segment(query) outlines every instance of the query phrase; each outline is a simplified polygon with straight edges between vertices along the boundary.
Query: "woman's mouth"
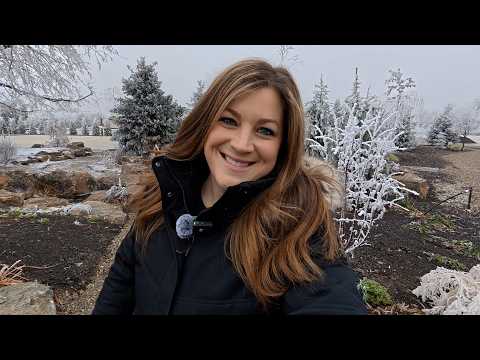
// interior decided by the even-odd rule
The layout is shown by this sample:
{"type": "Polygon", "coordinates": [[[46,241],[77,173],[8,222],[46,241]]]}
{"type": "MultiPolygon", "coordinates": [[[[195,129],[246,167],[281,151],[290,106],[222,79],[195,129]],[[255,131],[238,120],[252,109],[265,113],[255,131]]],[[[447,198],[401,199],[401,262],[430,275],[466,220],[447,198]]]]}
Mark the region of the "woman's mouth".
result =
{"type": "Polygon", "coordinates": [[[232,166],[236,168],[246,168],[251,165],[255,163],[254,162],[250,162],[244,161],[237,159],[235,159],[221,152],[220,153],[221,155],[226,162],[227,163],[232,166]]]}

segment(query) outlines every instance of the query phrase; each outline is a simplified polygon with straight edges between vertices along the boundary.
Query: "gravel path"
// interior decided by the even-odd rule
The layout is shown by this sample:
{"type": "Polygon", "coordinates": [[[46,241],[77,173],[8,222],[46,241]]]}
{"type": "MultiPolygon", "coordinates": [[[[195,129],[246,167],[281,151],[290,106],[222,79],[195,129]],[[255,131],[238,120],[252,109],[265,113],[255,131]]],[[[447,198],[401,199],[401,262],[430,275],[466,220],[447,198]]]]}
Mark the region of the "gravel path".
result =
{"type": "MultiPolygon", "coordinates": [[[[472,186],[473,188],[471,208],[475,211],[480,211],[480,148],[472,144],[469,146],[465,145],[465,151],[461,152],[452,152],[443,156],[443,160],[447,161],[447,166],[443,169],[447,176],[455,180],[455,183],[439,182],[434,184],[439,199],[446,198],[460,192],[463,189],[472,186]]],[[[461,195],[454,199],[454,203],[459,206],[465,208],[467,201],[468,194],[461,195]]]]}

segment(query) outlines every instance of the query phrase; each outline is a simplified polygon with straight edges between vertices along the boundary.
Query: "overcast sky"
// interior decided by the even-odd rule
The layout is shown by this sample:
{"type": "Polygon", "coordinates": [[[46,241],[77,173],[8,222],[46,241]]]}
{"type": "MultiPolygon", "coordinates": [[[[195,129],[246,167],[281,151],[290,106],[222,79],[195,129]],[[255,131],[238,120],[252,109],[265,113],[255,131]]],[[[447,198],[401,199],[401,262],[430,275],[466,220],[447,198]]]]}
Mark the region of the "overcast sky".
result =
{"type": "MultiPolygon", "coordinates": [[[[384,91],[389,69],[400,68],[404,75],[412,77],[416,83],[416,92],[423,98],[426,111],[440,111],[449,103],[461,106],[466,105],[476,98],[480,98],[480,46],[472,45],[352,45],[293,45],[291,55],[299,57],[297,62],[288,65],[299,86],[304,104],[311,99],[314,84],[318,83],[322,74],[329,88],[331,101],[348,96],[351,91],[355,67],[358,67],[362,96],[366,93],[368,86],[371,94],[381,95],[384,91]]],[[[236,61],[249,57],[260,57],[275,64],[279,63],[278,45],[258,45],[252,46],[226,45],[179,45],[173,46],[161,45],[133,46],[115,46],[120,54],[112,61],[93,71],[92,81],[100,103],[99,107],[90,105],[87,110],[107,112],[111,107],[113,94],[120,96],[121,79],[129,76],[128,64],[134,68],[138,57],[145,56],[147,63],[158,62],[157,71],[164,91],[172,95],[180,104],[185,105],[190,99],[196,87],[197,80],[211,81],[222,69],[236,61]]]]}

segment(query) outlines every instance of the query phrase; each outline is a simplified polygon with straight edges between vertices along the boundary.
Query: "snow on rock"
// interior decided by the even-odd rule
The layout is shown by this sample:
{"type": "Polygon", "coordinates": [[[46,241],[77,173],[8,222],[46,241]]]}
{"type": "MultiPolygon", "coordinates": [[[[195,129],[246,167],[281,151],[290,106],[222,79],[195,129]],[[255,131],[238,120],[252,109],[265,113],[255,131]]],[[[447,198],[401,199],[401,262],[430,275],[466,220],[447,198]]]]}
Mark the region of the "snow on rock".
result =
{"type": "Polygon", "coordinates": [[[438,267],[423,276],[420,280],[420,285],[411,292],[418,297],[421,297],[422,301],[429,301],[433,304],[433,308],[422,310],[427,314],[454,315],[480,315],[480,264],[472,267],[469,272],[464,272],[438,267]]]}
{"type": "Polygon", "coordinates": [[[63,207],[63,212],[66,214],[74,216],[86,215],[90,215],[94,212],[91,206],[87,204],[79,203],[75,203],[77,204],[74,204],[63,207]]]}

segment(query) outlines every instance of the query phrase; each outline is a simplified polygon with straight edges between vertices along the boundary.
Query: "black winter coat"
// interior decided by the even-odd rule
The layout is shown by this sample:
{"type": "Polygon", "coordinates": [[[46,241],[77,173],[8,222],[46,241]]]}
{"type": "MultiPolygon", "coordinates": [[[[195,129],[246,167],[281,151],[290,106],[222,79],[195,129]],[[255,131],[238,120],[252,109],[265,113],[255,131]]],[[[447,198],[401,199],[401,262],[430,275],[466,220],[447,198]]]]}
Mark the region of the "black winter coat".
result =
{"type": "MultiPolygon", "coordinates": [[[[94,307],[93,314],[254,314],[262,312],[255,298],[235,271],[224,252],[224,241],[227,228],[249,201],[273,183],[275,177],[271,175],[256,181],[245,182],[229,188],[211,208],[205,209],[200,196],[201,185],[208,175],[208,168],[203,157],[193,161],[174,161],[161,156],[152,160],[153,169],[160,186],[165,219],[163,225],[155,231],[149,240],[145,255],[141,254],[140,245],[135,241],[132,230],[123,240],[117,252],[112,266],[94,307]],[[186,212],[196,216],[200,226],[195,226],[192,241],[181,240],[176,233],[176,219],[186,212]]],[[[367,314],[366,308],[357,286],[359,279],[344,261],[326,263],[315,257],[326,276],[324,281],[319,280],[306,286],[293,285],[269,312],[288,314],[367,314]]]]}

